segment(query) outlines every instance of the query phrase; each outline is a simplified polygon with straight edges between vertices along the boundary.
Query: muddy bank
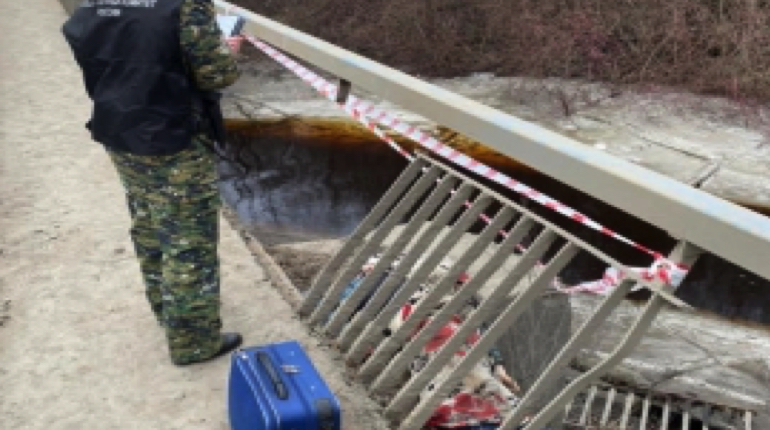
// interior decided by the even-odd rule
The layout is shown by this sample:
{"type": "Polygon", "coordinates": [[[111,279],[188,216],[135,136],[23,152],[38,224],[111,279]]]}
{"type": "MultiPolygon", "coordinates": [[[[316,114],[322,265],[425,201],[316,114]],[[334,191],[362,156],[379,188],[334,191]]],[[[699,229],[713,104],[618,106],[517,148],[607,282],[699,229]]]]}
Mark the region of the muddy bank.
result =
{"type": "Polygon", "coordinates": [[[311,251],[301,251],[289,246],[283,246],[280,245],[271,247],[265,249],[272,257],[293,284],[301,291],[305,291],[310,287],[315,276],[332,257],[334,253],[323,253],[311,251]]]}

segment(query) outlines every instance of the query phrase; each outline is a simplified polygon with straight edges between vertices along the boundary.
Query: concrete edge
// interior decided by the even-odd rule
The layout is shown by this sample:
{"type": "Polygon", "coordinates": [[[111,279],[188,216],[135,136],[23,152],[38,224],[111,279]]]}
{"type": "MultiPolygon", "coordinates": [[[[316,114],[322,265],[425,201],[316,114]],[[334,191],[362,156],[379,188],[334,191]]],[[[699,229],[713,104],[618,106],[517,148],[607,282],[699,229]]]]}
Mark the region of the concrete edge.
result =
{"type": "Polygon", "coordinates": [[[237,218],[233,210],[229,206],[225,205],[222,211],[224,218],[227,220],[231,227],[242,239],[247,248],[262,267],[271,282],[279,293],[295,311],[299,308],[303,300],[303,296],[299,290],[291,281],[283,270],[276,262],[266,251],[257,237],[248,231],[242,223],[237,218]]]}
{"type": "MultiPolygon", "coordinates": [[[[238,220],[236,214],[230,206],[223,204],[222,215],[230,226],[242,239],[244,243],[255,259],[257,264],[261,265],[267,277],[271,284],[294,311],[298,310],[303,300],[303,296],[283,270],[266,251],[257,237],[246,229],[243,223],[238,220]]],[[[318,350],[327,355],[331,360],[340,364],[333,377],[343,382],[353,393],[360,410],[365,411],[365,423],[371,430],[387,430],[392,428],[384,417],[382,406],[369,396],[364,387],[357,383],[354,373],[344,365],[344,356],[334,343],[303,323],[304,328],[317,343],[318,350]]],[[[343,399],[338,392],[337,394],[341,401],[354,401],[349,398],[343,399]]]]}

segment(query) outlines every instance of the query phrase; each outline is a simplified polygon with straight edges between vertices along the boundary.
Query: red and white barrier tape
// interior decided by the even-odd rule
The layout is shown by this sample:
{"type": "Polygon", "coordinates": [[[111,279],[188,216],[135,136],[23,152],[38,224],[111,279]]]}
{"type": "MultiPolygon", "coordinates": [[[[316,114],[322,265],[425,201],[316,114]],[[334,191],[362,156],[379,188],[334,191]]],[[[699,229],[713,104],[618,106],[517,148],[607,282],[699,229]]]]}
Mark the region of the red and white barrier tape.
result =
{"type": "MultiPolygon", "coordinates": [[[[380,129],[377,124],[387,127],[395,131],[457,165],[489,179],[585,226],[633,247],[653,257],[655,261],[651,267],[646,269],[631,269],[648,281],[657,280],[668,286],[678,287],[690,268],[670,260],[661,254],[635,242],[605,227],[588,217],[544,194],[502,173],[471,158],[440,142],[435,138],[400,120],[390,113],[378,108],[368,101],[349,95],[345,104],[339,104],[347,113],[360,122],[402,155],[411,160],[411,156],[380,129]]],[[[250,36],[244,36],[250,43],[291,71],[327,98],[336,103],[338,87],[302,66],[263,41],[250,36]]],[[[622,276],[613,278],[619,283],[622,276]]]]}
{"type": "MultiPolygon", "coordinates": [[[[583,292],[600,295],[607,295],[625,279],[625,274],[614,267],[609,267],[604,273],[602,278],[598,280],[585,282],[572,286],[563,285],[559,280],[554,282],[554,287],[561,292],[569,294],[575,294],[583,292]]],[[[657,262],[650,268],[643,268],[633,267],[628,269],[633,273],[646,280],[651,282],[657,279],[666,279],[671,275],[657,262]]],[[[687,272],[684,271],[674,272],[674,276],[680,276],[679,278],[671,280],[670,284],[675,286],[680,284],[687,272]]],[[[631,291],[636,291],[642,288],[636,285],[631,291]]]]}

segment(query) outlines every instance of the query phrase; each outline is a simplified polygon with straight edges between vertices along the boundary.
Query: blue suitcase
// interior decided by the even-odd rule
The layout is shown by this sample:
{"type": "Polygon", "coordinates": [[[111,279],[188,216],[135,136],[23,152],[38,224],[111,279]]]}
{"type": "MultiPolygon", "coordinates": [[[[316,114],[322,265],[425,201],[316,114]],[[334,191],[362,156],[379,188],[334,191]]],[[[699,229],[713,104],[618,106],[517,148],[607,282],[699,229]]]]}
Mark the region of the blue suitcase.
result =
{"type": "Polygon", "coordinates": [[[341,430],[341,418],[339,402],[320,375],[303,349],[296,341],[242,349],[233,353],[229,379],[228,402],[230,426],[234,430],[341,430]]]}

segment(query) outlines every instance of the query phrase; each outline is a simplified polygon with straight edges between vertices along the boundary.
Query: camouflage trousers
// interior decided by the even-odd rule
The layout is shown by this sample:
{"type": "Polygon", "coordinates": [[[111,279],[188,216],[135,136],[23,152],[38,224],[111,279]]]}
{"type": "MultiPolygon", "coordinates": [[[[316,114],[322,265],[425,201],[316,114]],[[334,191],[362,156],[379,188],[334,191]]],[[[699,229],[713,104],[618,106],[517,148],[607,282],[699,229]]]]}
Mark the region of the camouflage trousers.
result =
{"type": "Polygon", "coordinates": [[[216,161],[213,154],[197,138],[191,147],[176,154],[165,156],[142,156],[108,151],[125,189],[132,222],[130,233],[140,265],[149,302],[157,319],[165,328],[172,361],[179,364],[197,361],[214,355],[221,346],[219,267],[217,251],[218,235],[218,211],[221,203],[217,185],[216,161]]]}

